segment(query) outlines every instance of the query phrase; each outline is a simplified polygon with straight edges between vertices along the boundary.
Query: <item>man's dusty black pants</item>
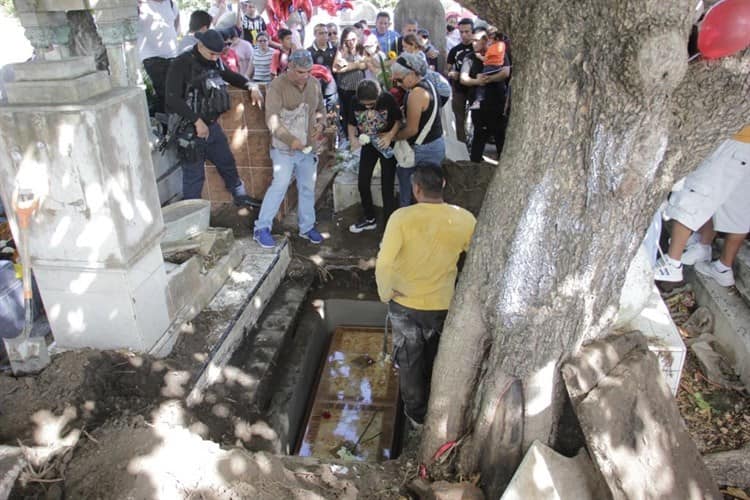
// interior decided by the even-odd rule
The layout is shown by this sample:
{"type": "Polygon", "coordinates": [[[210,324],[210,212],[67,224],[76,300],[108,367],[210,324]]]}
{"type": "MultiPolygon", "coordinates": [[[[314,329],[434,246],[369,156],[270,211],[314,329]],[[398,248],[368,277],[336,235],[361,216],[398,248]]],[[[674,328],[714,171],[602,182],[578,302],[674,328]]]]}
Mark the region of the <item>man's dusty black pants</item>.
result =
{"type": "Polygon", "coordinates": [[[406,414],[418,423],[423,424],[428,405],[433,364],[438,348],[440,336],[448,310],[434,310],[430,311],[411,309],[390,300],[388,307],[388,312],[393,331],[393,343],[394,347],[393,360],[399,369],[400,392],[406,414]]]}

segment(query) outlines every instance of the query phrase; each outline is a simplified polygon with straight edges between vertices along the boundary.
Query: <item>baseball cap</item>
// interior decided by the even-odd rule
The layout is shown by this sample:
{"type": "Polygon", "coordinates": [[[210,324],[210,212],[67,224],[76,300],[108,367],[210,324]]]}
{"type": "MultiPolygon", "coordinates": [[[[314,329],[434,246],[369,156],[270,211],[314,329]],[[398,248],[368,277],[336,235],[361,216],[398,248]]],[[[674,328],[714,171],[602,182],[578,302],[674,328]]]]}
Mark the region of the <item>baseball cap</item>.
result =
{"type": "Polygon", "coordinates": [[[196,32],[195,37],[209,50],[213,52],[219,53],[224,50],[224,38],[218,31],[211,29],[204,32],[196,32]]]}
{"type": "Polygon", "coordinates": [[[425,29],[420,29],[417,31],[417,35],[422,37],[429,38],[429,31],[425,29]]]}

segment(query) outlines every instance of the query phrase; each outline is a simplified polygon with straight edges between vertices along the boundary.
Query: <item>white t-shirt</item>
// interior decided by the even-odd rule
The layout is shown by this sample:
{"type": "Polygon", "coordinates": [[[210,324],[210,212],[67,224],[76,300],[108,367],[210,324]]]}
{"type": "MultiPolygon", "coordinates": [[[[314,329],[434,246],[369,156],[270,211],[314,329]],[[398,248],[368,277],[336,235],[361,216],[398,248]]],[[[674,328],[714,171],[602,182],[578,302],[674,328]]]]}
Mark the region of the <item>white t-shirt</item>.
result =
{"type": "Polygon", "coordinates": [[[153,57],[172,58],[177,55],[177,34],[175,28],[175,20],[180,16],[175,0],[139,0],[138,6],[139,12],[137,47],[141,61],[153,57]]]}
{"type": "Polygon", "coordinates": [[[213,4],[209,7],[207,12],[211,15],[213,22],[214,26],[218,25],[220,18],[226,14],[232,12],[232,7],[231,3],[227,2],[223,8],[213,4]]]}

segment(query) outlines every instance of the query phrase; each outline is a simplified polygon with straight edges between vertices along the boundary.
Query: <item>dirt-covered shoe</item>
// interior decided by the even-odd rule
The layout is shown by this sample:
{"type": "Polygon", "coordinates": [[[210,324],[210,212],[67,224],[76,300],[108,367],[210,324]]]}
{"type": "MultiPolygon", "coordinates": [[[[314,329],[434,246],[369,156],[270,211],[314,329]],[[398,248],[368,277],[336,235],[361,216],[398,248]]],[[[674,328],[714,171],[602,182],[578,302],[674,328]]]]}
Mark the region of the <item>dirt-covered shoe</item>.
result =
{"type": "Polygon", "coordinates": [[[672,282],[679,282],[683,281],[682,263],[676,265],[668,258],[660,258],[657,262],[655,268],[655,275],[654,277],[655,281],[672,282]]]}
{"type": "Polygon", "coordinates": [[[720,285],[725,287],[734,286],[735,281],[732,269],[725,266],[718,261],[710,262],[700,262],[696,263],[695,268],[696,271],[715,280],[720,285]],[[720,271],[719,266],[725,269],[721,270],[720,271]]]}
{"type": "Polygon", "coordinates": [[[711,245],[706,245],[698,243],[687,246],[681,257],[681,262],[686,265],[694,265],[699,262],[707,262],[711,260],[712,254],[711,245]]]}
{"type": "Polygon", "coordinates": [[[359,233],[367,230],[371,230],[376,229],[377,225],[375,218],[365,218],[354,224],[350,225],[349,231],[353,233],[359,233]]]}

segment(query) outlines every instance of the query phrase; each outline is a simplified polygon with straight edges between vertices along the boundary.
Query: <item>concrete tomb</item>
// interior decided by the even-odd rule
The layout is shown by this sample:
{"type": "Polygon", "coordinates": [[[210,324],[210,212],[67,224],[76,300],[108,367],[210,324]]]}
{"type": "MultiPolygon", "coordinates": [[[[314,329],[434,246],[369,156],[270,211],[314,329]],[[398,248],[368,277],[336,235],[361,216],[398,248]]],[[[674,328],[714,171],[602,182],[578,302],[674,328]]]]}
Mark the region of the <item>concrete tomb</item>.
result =
{"type": "Polygon", "coordinates": [[[95,71],[91,56],[57,61],[46,61],[14,65],[16,81],[7,83],[8,103],[0,107],[0,174],[4,180],[0,189],[5,206],[11,206],[12,193],[18,182],[30,185],[41,201],[31,225],[30,246],[33,268],[57,346],[64,348],[90,347],[103,349],[126,348],[147,351],[169,326],[167,278],[159,244],[163,225],[147,130],[148,118],[142,90],[136,87],[113,88],[107,73],[95,71]]]}

